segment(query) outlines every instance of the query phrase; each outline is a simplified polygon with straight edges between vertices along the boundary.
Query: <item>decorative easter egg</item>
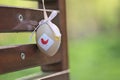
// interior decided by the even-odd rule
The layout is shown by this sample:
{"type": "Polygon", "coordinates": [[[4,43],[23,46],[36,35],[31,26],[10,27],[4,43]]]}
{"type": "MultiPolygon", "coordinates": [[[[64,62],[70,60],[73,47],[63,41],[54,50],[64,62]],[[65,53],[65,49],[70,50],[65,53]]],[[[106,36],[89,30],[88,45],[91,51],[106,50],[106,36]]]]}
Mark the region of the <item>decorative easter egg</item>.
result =
{"type": "Polygon", "coordinates": [[[39,25],[39,27],[36,32],[36,41],[37,45],[41,52],[42,52],[50,56],[52,56],[56,54],[60,46],[61,40],[61,35],[59,30],[57,26],[51,22],[46,22],[48,23],[45,23],[41,25],[39,25]],[[58,32],[58,36],[57,34],[58,32]]]}

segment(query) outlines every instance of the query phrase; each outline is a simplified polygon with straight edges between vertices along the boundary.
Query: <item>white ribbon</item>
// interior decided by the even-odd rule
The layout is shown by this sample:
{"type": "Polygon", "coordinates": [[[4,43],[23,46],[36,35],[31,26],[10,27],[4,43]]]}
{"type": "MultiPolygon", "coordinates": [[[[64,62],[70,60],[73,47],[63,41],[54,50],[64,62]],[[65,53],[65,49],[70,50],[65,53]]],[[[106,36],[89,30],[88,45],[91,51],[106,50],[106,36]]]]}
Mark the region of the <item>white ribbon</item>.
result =
{"type": "Polygon", "coordinates": [[[46,21],[48,17],[47,14],[45,7],[44,0],[42,0],[42,2],[44,13],[44,18],[46,21]]]}
{"type": "Polygon", "coordinates": [[[53,10],[49,17],[47,15],[46,8],[45,10],[44,0],[42,0],[44,13],[44,20],[42,20],[40,21],[38,26],[35,28],[30,37],[30,41],[31,41],[35,31],[42,25],[46,23],[48,24],[54,33],[55,36],[57,37],[61,37],[61,34],[57,26],[51,22],[56,16],[57,16],[58,12],[59,11],[53,10]]]}

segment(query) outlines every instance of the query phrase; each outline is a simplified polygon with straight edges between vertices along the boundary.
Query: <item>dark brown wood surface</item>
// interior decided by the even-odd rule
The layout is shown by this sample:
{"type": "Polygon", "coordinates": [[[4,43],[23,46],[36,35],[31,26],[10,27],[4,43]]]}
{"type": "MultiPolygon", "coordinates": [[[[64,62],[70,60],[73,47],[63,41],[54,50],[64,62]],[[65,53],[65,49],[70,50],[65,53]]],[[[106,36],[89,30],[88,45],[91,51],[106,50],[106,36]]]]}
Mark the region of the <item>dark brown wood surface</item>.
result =
{"type": "MultiPolygon", "coordinates": [[[[44,3],[46,4],[46,8],[49,9],[56,9],[60,11],[59,16],[55,19],[57,19],[56,22],[56,23],[60,24],[57,26],[59,27],[62,34],[62,41],[60,50],[62,61],[58,64],[46,65],[42,66],[42,70],[45,71],[49,71],[58,70],[58,72],[61,68],[61,70],[65,70],[68,69],[68,57],[67,42],[67,37],[66,22],[66,7],[65,3],[66,5],[65,0],[55,0],[52,2],[53,6],[51,6],[51,3],[44,3]]],[[[42,8],[41,0],[39,2],[39,8],[42,8]]]]}
{"type": "Polygon", "coordinates": [[[67,61],[69,60],[68,57],[69,57],[68,54],[68,46],[67,33],[67,29],[66,16],[66,0],[58,0],[60,13],[59,18],[59,25],[61,26],[62,38],[61,50],[62,56],[62,70],[65,70],[69,68],[68,65],[69,62],[67,61]]]}
{"type": "MultiPolygon", "coordinates": [[[[22,8],[10,7],[0,6],[0,32],[12,32],[27,31],[32,31],[34,30],[34,26],[35,27],[38,25],[39,21],[43,19],[43,11],[42,11],[35,9],[22,8]]],[[[57,21],[56,23],[57,19],[56,17],[53,21],[57,26],[58,24],[57,21]]],[[[50,14],[49,11],[48,14],[50,14]]],[[[52,3],[51,5],[53,6],[52,3]]]]}
{"type": "Polygon", "coordinates": [[[27,68],[38,66],[45,65],[49,64],[58,63],[61,61],[60,54],[61,53],[58,53],[54,56],[52,57],[48,56],[43,53],[40,52],[35,44],[30,44],[28,45],[14,46],[6,48],[4,47],[3,49],[1,46],[0,51],[0,74],[6,73],[18,70],[21,70],[27,68]],[[25,55],[25,59],[22,59],[21,57],[21,53],[24,53],[25,55]]]}
{"type": "Polygon", "coordinates": [[[39,16],[42,15],[42,12],[40,11],[28,9],[21,8],[9,7],[0,6],[0,32],[4,32],[15,31],[27,31],[35,29],[32,27],[35,26],[36,26],[42,17],[43,16],[39,16]],[[20,15],[24,16],[23,17],[23,21],[20,21],[19,18],[20,15]]]}

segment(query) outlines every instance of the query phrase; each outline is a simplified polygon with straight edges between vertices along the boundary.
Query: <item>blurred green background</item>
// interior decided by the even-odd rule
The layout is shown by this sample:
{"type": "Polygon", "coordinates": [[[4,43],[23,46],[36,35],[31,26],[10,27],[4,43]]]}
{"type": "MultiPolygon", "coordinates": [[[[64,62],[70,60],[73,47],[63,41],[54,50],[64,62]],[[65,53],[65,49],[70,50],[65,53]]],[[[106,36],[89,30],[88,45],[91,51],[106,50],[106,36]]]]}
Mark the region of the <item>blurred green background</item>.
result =
{"type": "MultiPolygon", "coordinates": [[[[120,80],[120,31],[120,0],[66,0],[67,14],[67,24],[69,49],[70,74],[71,80],[120,80]]],[[[0,36],[0,45],[7,45],[25,43],[30,43],[28,39],[31,33],[16,33],[12,34],[2,33],[0,36]],[[7,36],[10,35],[10,37],[7,36]]],[[[20,77],[36,73],[40,71],[40,67],[36,67],[36,68],[29,69],[15,72],[2,75],[0,75],[0,80],[13,80],[20,77]]],[[[37,8],[38,5],[36,1],[32,1],[16,0],[13,1],[9,0],[0,0],[0,4],[3,5],[16,6],[20,7],[37,8]]],[[[34,42],[35,41],[31,42],[34,43],[34,42]]]]}

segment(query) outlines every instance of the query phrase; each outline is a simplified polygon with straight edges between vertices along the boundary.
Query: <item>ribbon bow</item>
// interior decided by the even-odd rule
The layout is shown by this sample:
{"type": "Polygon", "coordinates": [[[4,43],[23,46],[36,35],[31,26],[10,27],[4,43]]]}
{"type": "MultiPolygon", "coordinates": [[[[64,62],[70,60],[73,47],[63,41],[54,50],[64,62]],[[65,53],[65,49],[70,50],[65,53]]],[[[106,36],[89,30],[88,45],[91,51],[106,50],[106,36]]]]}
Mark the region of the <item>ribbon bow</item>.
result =
{"type": "Polygon", "coordinates": [[[32,40],[33,35],[36,30],[42,25],[47,23],[50,27],[54,33],[55,36],[57,37],[61,37],[61,34],[57,26],[51,22],[56,16],[57,16],[58,12],[59,11],[53,10],[49,17],[47,15],[46,8],[45,10],[44,0],[42,0],[44,13],[44,19],[40,21],[38,26],[35,28],[30,37],[30,40],[32,40]]]}

